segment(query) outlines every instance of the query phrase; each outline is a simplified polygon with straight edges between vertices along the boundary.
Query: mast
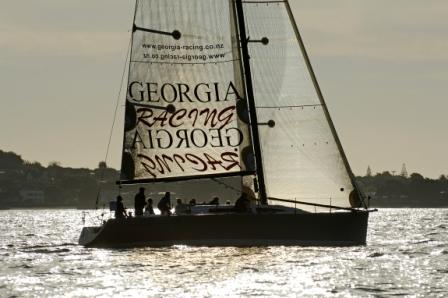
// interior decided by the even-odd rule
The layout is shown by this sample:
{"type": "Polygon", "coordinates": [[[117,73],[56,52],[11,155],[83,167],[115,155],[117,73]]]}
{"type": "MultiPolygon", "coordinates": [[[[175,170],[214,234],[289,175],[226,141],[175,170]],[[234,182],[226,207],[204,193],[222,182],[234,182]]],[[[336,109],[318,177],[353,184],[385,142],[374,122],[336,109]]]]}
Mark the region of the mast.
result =
{"type": "Polygon", "coordinates": [[[261,204],[266,205],[267,201],[266,187],[264,177],[263,165],[262,163],[261,146],[259,138],[258,124],[255,104],[251,72],[250,63],[249,59],[250,59],[248,48],[248,40],[245,29],[245,21],[242,0],[235,0],[237,14],[239,35],[241,44],[242,58],[244,70],[244,76],[246,84],[246,93],[249,106],[249,112],[251,125],[250,125],[252,133],[253,140],[252,140],[254,149],[256,164],[256,172],[258,179],[258,185],[261,204]]]}

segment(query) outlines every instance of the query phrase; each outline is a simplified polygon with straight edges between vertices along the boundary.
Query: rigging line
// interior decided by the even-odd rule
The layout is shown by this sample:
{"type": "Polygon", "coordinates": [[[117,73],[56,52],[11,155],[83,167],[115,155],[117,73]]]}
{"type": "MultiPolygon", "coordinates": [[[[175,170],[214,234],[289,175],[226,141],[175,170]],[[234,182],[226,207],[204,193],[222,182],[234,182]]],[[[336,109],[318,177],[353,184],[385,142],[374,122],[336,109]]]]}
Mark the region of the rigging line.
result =
{"type": "Polygon", "coordinates": [[[240,192],[241,194],[241,189],[237,189],[237,188],[230,185],[224,182],[220,181],[215,178],[212,178],[212,180],[218,184],[225,186],[225,187],[230,189],[234,191],[239,194],[240,192]]]}
{"type": "MultiPolygon", "coordinates": [[[[110,147],[116,120],[121,95],[124,83],[124,79],[126,72],[126,67],[130,52],[131,46],[132,38],[130,38],[124,65],[122,74],[121,78],[121,82],[119,90],[117,97],[115,108],[113,116],[113,119],[109,135],[108,143],[107,146],[104,161],[107,165],[107,160],[109,155],[110,147]]],[[[101,185],[98,189],[95,206],[95,209],[99,208],[98,207],[99,198],[101,189],[101,185]]],[[[104,169],[103,169],[100,174],[100,180],[103,180],[104,176],[104,169]]]]}
{"type": "Polygon", "coordinates": [[[110,132],[109,137],[105,158],[105,162],[107,159],[109,154],[110,146],[112,138],[114,127],[116,122],[116,118],[120,101],[120,99],[124,83],[124,79],[126,72],[126,65],[128,60],[131,47],[131,40],[130,40],[126,56],[125,63],[122,74],[120,88],[117,97],[112,124],[110,132]]]}

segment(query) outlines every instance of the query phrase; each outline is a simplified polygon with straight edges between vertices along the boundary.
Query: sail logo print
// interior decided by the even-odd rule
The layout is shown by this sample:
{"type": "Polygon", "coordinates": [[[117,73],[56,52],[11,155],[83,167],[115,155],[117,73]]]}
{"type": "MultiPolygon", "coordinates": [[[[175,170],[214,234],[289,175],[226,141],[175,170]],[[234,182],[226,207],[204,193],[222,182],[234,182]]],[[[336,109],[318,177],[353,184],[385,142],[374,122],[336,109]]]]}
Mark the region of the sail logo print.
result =
{"type": "MultiPolygon", "coordinates": [[[[223,11],[222,17],[210,19],[206,26],[198,19],[167,19],[165,24],[153,23],[154,17],[147,21],[137,17],[132,43],[128,84],[123,162],[127,179],[157,179],[211,175],[218,176],[238,175],[242,172],[252,172],[254,161],[249,155],[252,153],[246,100],[244,96],[245,91],[240,65],[234,61],[239,60],[238,46],[236,42],[234,29],[230,24],[228,6],[216,0],[215,4],[223,11]]],[[[147,11],[146,1],[142,5],[137,7],[137,16],[147,11]]],[[[162,1],[164,7],[169,4],[162,1]]]]}
{"type": "Polygon", "coordinates": [[[248,142],[246,135],[236,124],[237,118],[237,112],[236,102],[242,99],[234,83],[230,81],[224,87],[218,82],[203,82],[197,83],[192,86],[186,83],[171,83],[141,82],[135,81],[130,83],[128,90],[128,102],[135,104],[135,127],[129,137],[129,149],[133,152],[137,152],[137,157],[145,175],[155,178],[166,176],[177,173],[195,173],[241,171],[239,148],[244,143],[248,142]],[[173,104],[176,108],[173,113],[144,104],[173,104]]]}
{"type": "Polygon", "coordinates": [[[171,62],[180,63],[199,62],[199,63],[208,61],[213,63],[225,59],[227,53],[223,51],[225,47],[223,43],[209,44],[192,44],[188,45],[168,44],[160,44],[142,43],[142,58],[154,62],[171,62]]]}

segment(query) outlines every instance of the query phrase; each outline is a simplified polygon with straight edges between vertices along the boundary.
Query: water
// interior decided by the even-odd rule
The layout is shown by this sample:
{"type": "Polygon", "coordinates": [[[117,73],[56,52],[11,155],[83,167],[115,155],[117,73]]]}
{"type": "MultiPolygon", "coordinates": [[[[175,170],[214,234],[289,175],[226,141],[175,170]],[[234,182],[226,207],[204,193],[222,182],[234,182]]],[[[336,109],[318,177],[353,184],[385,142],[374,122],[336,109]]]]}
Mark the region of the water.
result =
{"type": "Polygon", "coordinates": [[[406,295],[440,297],[448,295],[448,209],[383,209],[371,215],[367,246],[346,248],[288,247],[242,248],[196,248],[186,247],[126,249],[119,250],[87,249],[76,244],[82,226],[81,217],[82,212],[77,210],[14,210],[0,211],[0,297],[27,297],[60,296],[68,297],[95,296],[103,297],[158,296],[216,297],[221,296],[329,296],[333,297],[406,295]]]}

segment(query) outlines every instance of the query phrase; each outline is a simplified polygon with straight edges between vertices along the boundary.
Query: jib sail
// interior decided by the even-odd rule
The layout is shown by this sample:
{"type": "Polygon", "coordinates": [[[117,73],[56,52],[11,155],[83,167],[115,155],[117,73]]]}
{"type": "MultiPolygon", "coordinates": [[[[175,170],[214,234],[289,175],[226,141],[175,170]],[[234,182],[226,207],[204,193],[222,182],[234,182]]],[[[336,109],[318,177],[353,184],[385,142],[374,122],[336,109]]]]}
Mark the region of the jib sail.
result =
{"type": "MultiPolygon", "coordinates": [[[[275,127],[265,125],[259,127],[263,163],[267,193],[268,197],[318,204],[345,207],[357,207],[359,202],[350,168],[343,152],[310,65],[287,1],[258,1],[248,0],[243,2],[248,35],[254,40],[266,37],[270,42],[266,45],[254,42],[249,44],[250,58],[258,122],[266,123],[273,119],[275,127]]],[[[297,204],[296,207],[313,210],[317,208],[297,204]]],[[[291,206],[296,204],[279,202],[291,206]]],[[[278,200],[271,203],[279,204],[278,200]]]]}

